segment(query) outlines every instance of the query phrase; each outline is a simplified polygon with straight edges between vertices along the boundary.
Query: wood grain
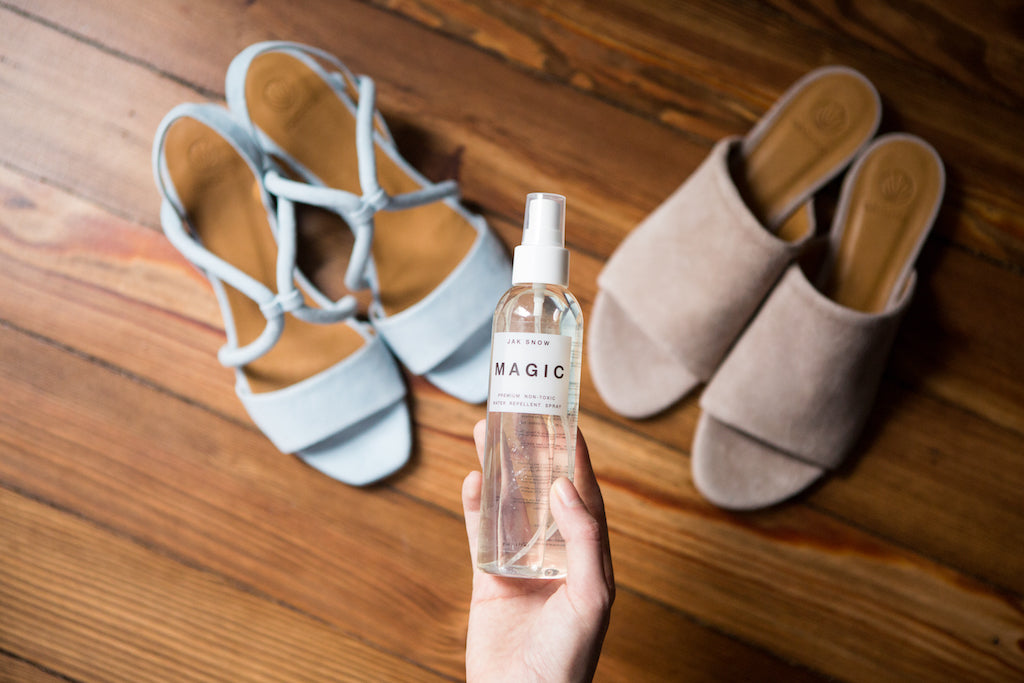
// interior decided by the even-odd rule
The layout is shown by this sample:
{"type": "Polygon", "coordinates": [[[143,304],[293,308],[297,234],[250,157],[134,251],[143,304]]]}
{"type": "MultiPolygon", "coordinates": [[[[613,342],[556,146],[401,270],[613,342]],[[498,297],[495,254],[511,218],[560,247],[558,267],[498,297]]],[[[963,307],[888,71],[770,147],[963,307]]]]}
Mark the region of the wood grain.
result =
{"type": "MultiPolygon", "coordinates": [[[[198,567],[271,602],[288,606],[396,657],[407,657],[447,676],[459,676],[470,580],[462,519],[430,503],[387,488],[356,490],[338,486],[293,458],[279,454],[253,430],[225,420],[37,340],[24,341],[19,333],[0,329],[0,352],[11,362],[1,380],[8,391],[0,403],[4,438],[0,443],[0,477],[17,491],[83,516],[147,548],[158,548],[185,568],[198,567]],[[55,370],[70,386],[59,395],[48,395],[40,386],[54,380],[39,368],[55,370]],[[113,425],[104,436],[95,436],[93,424],[113,425]],[[15,405],[23,406],[19,420],[11,416],[15,405]],[[60,427],[46,429],[60,415],[60,427]],[[33,461],[24,459],[31,448],[33,461]]],[[[637,678],[653,661],[666,671],[690,666],[685,650],[663,650],[652,644],[628,644],[630,634],[652,614],[678,636],[697,629],[696,638],[715,641],[725,657],[757,661],[785,678],[790,667],[719,636],[711,637],[670,607],[642,608],[650,599],[627,591],[620,597],[621,627],[626,642],[619,646],[611,639],[603,670],[622,679],[637,678]],[[616,659],[615,652],[633,653],[643,651],[641,659],[616,659]]],[[[459,479],[469,469],[467,444],[449,438],[445,451],[455,456],[459,479]]],[[[32,619],[36,607],[5,600],[3,610],[13,618],[32,619]]],[[[457,494],[457,480],[446,489],[457,494]]]]}
{"type": "Polygon", "coordinates": [[[565,2],[552,5],[534,2],[494,3],[471,0],[375,0],[374,4],[394,10],[563,83],[640,112],[708,145],[727,134],[743,134],[787,86],[808,71],[807,65],[846,64],[862,70],[878,87],[885,103],[885,128],[910,130],[929,139],[944,155],[970,159],[978,148],[986,149],[986,163],[972,166],[970,174],[954,174],[955,191],[980,210],[1000,208],[996,220],[968,220],[969,227],[943,220],[939,229],[958,242],[1020,266],[1024,252],[1024,225],[1010,198],[1024,180],[1019,160],[1024,150],[1020,114],[1024,96],[1018,75],[1024,59],[1019,12],[1011,5],[973,13],[954,0],[901,7],[879,0],[859,3],[854,7],[835,2],[811,7],[800,3],[702,2],[565,2]]]}
{"type": "Polygon", "coordinates": [[[125,680],[333,680],[355,672],[379,680],[445,680],[440,676],[410,662],[400,654],[387,654],[370,647],[360,638],[202,569],[188,566],[117,532],[2,488],[0,501],[5,527],[0,565],[0,592],[6,617],[0,646],[74,678],[117,678],[125,680]]]}
{"type": "Polygon", "coordinates": [[[0,127],[0,517],[0,680],[460,680],[470,577],[459,495],[462,476],[477,465],[468,433],[483,413],[408,375],[417,446],[410,466],[382,485],[358,491],[332,481],[272,447],[251,424],[215,356],[224,331],[209,285],[160,235],[149,160],[151,137],[162,115],[178,102],[222,99],[224,71],[234,54],[252,41],[280,37],[321,45],[378,82],[379,103],[408,157],[434,179],[457,173],[467,201],[485,214],[507,247],[518,243],[523,193],[540,188],[568,194],[574,289],[589,316],[599,271],[620,240],[697,166],[717,138],[746,131],[792,81],[819,64],[843,62],[864,71],[883,92],[886,129],[915,132],[936,144],[946,163],[950,186],[936,230],[919,261],[919,291],[896,342],[871,421],[852,458],[822,485],[787,505],[754,514],[728,514],[707,504],[691,485],[688,454],[699,411],[695,395],[648,421],[626,421],[604,406],[585,371],[581,422],[607,502],[619,591],[598,680],[1019,680],[1024,672],[1024,361],[1024,231],[1021,67],[1024,43],[1012,4],[971,10],[953,0],[894,7],[888,3],[692,2],[492,2],[485,0],[379,0],[246,3],[15,0],[0,5],[0,127]]]}

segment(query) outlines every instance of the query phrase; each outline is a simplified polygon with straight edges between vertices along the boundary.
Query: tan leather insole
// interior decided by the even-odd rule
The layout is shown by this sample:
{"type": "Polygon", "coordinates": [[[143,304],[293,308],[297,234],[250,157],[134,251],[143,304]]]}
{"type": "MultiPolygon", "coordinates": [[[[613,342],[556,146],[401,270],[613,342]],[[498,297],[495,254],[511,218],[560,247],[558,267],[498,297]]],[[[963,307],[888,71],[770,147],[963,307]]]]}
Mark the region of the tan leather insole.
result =
{"type": "MultiPolygon", "coordinates": [[[[870,135],[876,123],[877,100],[873,91],[858,78],[844,72],[832,72],[824,75],[803,87],[780,112],[775,122],[752,149],[746,150],[744,195],[752,211],[770,228],[776,225],[785,209],[817,183],[844,158],[852,154],[870,135]]],[[[780,238],[791,241],[803,235],[788,225],[778,231],[780,238]]]]}
{"type": "MultiPolygon", "coordinates": [[[[206,125],[194,119],[181,118],[171,126],[165,142],[165,154],[170,177],[200,242],[210,251],[276,292],[275,263],[277,250],[252,171],[227,141],[206,125]]],[[[259,393],[287,387],[332,366],[362,346],[364,339],[347,325],[318,325],[305,322],[286,314],[284,329],[278,342],[268,353],[243,368],[253,392],[259,393]]],[[[247,345],[263,331],[266,321],[257,304],[233,288],[224,285],[240,345],[247,345]]]]}
{"type": "MultiPolygon", "coordinates": [[[[252,120],[278,145],[330,187],[361,194],[355,145],[355,118],[319,75],[295,57],[280,53],[267,53],[254,58],[247,75],[246,96],[252,120]]],[[[421,300],[447,276],[468,252],[476,237],[475,229],[457,213],[441,201],[400,212],[379,211],[375,217],[375,234],[372,249],[379,285],[381,302],[387,314],[399,312],[421,300]]],[[[404,172],[378,145],[376,159],[380,184],[390,196],[419,189],[418,183],[404,172]]]]}
{"type": "Polygon", "coordinates": [[[942,192],[941,169],[931,152],[912,140],[897,138],[873,148],[860,167],[849,195],[849,209],[833,269],[823,288],[825,294],[842,305],[865,312],[879,312],[886,307],[898,282],[910,267],[931,224],[932,214],[942,192]]]}

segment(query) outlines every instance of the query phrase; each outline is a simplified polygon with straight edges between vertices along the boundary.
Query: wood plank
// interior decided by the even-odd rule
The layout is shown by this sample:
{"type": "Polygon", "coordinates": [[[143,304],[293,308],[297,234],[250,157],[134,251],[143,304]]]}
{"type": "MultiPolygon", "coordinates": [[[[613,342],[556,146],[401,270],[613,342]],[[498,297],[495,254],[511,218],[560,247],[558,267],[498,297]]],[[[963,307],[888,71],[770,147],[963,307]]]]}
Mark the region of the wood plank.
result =
{"type": "MultiPolygon", "coordinates": [[[[423,509],[405,510],[410,499],[384,491],[351,491],[251,443],[256,437],[190,406],[180,406],[176,421],[139,409],[163,395],[127,380],[98,381],[91,363],[0,331],[0,352],[13,363],[5,367],[0,476],[18,488],[117,528],[147,544],[162,547],[362,637],[389,643],[427,643],[405,647],[419,661],[438,661],[437,651],[447,643],[453,668],[458,603],[448,596],[468,585],[460,520],[423,509]],[[69,389],[60,395],[46,394],[53,381],[36,368],[57,368],[69,389]],[[379,620],[392,625],[390,638],[372,626],[379,620]],[[68,444],[92,443],[68,458],[68,444]],[[418,566],[421,575],[408,575],[408,566],[418,566]],[[30,409],[13,416],[12,405],[30,409]],[[97,423],[111,426],[97,433],[97,423]]],[[[627,553],[621,574],[629,586],[630,559],[643,566],[648,590],[723,628],[834,676],[845,670],[863,678],[894,670],[918,676],[937,663],[950,671],[998,677],[1023,670],[1024,662],[1011,646],[1022,626],[1019,610],[982,585],[810,512],[797,508],[747,521],[702,506],[693,493],[683,510],[614,485],[605,489],[614,531],[663,550],[652,559],[627,553]],[[822,638],[811,648],[808,627],[822,638]],[[899,664],[888,661],[899,650],[899,664]]],[[[599,431],[595,449],[614,459],[636,445],[602,443],[599,431]]],[[[683,472],[663,479],[667,491],[683,472]]]]}
{"type": "Polygon", "coordinates": [[[992,5],[968,10],[955,0],[905,8],[879,1],[858,3],[855,10],[836,5],[807,7],[789,2],[759,3],[609,1],[548,3],[473,0],[372,0],[377,4],[548,77],[646,115],[708,145],[726,135],[743,134],[785,89],[813,66],[840,62],[864,71],[878,86],[887,108],[883,130],[903,128],[928,138],[940,151],[952,170],[952,204],[964,193],[963,222],[943,220],[938,228],[955,241],[1019,266],[1024,262],[1024,223],[1017,188],[1024,180],[1021,103],[1024,95],[1017,73],[1024,60],[1024,42],[1005,35],[999,28],[1020,21],[1011,8],[992,5]],[[981,149],[987,163],[974,164],[981,149]]]}
{"type": "Polygon", "coordinates": [[[13,168],[79,194],[119,213],[126,210],[135,216],[146,216],[152,225],[160,205],[153,187],[149,158],[152,138],[162,114],[179,102],[196,99],[195,91],[96,47],[80,43],[52,26],[39,24],[5,8],[0,11],[4,45],[5,105],[0,112],[5,134],[0,141],[0,156],[13,168]],[[152,89],[154,78],[161,86],[152,89]]]}
{"type": "Polygon", "coordinates": [[[678,615],[657,602],[646,599],[629,599],[633,596],[620,592],[614,606],[612,619],[595,681],[634,681],[675,683],[679,681],[715,683],[749,680],[797,682],[823,680],[828,678],[797,666],[784,664],[774,656],[747,647],[739,657],[733,641],[709,628],[701,628],[694,623],[683,633],[677,620],[678,615]],[[617,660],[652,664],[639,666],[635,671],[612,671],[605,661],[609,656],[617,660]],[[662,664],[664,653],[676,653],[669,665],[662,664]]]}
{"type": "Polygon", "coordinates": [[[1000,429],[940,399],[907,399],[903,387],[886,382],[858,452],[835,476],[812,492],[807,503],[842,518],[854,518],[856,524],[974,576],[1021,593],[1024,562],[1018,549],[1024,548],[1024,506],[1020,493],[1024,484],[1024,467],[1021,463],[1024,441],[1018,433],[1000,429]]]}
{"type": "Polygon", "coordinates": [[[1024,360],[1019,339],[1024,328],[1019,314],[1024,308],[1024,280],[1019,273],[992,263],[978,263],[976,259],[958,250],[927,249],[918,265],[924,286],[918,289],[894,346],[893,374],[909,387],[957,404],[1019,433],[1024,434],[1024,360]]]}
{"type": "MultiPolygon", "coordinates": [[[[897,109],[890,116],[937,145],[950,168],[950,204],[959,211],[941,214],[937,231],[962,244],[1008,263],[1024,264],[1024,219],[1014,190],[1024,179],[1024,144],[1016,133],[1023,121],[1018,110],[992,106],[980,99],[964,107],[964,95],[930,72],[883,57],[870,45],[836,55],[837,47],[821,33],[795,24],[779,24],[777,11],[759,17],[750,6],[723,16],[721,6],[701,7],[692,18],[673,4],[671,14],[625,7],[598,25],[628,27],[631,45],[652,40],[652,26],[675,30],[659,37],[657,50],[675,55],[679,46],[699,45],[711,55],[696,54],[700,69],[686,61],[665,63],[655,72],[659,92],[676,91],[705,102],[721,89],[744,102],[719,104],[719,109],[746,109],[741,126],[731,125],[694,140],[548,80],[539,81],[465,46],[448,45],[439,51],[437,35],[354,2],[315,2],[296,14],[283,2],[252,5],[245,14],[247,32],[234,43],[217,30],[222,11],[200,5],[187,11],[210,20],[191,23],[187,32],[167,30],[180,16],[171,7],[147,8],[122,0],[115,8],[104,2],[67,8],[56,0],[25,4],[25,11],[72,27],[85,26],[87,39],[99,39],[176,79],[197,85],[205,94],[182,92],[176,84],[138,102],[135,77],[111,79],[118,91],[86,93],[87,110],[105,110],[104,126],[128,129],[119,151],[126,161],[148,158],[147,130],[175,103],[223,91],[223,74],[232,56],[252,41],[277,35],[278,26],[287,26],[378,80],[379,100],[400,141],[428,149],[434,160],[413,159],[429,170],[458,164],[465,196],[507,216],[518,217],[523,194],[540,185],[574,198],[582,217],[595,228],[586,248],[606,257],[630,229],[685,179],[718,137],[745,132],[787,86],[814,64],[843,60],[868,72],[897,109]],[[769,45],[814,46],[780,64],[763,55],[765,25],[780,26],[769,45]],[[136,102],[127,114],[112,119],[104,95],[136,102]],[[210,47],[201,60],[168,59],[167,55],[194,53],[197,40],[210,47]],[[677,80],[692,73],[719,74],[695,85],[677,80]],[[718,27],[715,37],[729,43],[706,45],[707,26],[718,27]],[[982,168],[974,162],[982,149],[988,161],[982,168]],[[386,54],[376,48],[380,43],[399,46],[386,54]],[[101,18],[94,22],[79,18],[86,12],[101,18]]],[[[128,180],[131,217],[143,221],[147,193],[144,176],[128,180]]],[[[64,155],[67,168],[82,155],[45,142],[43,159],[64,155]]],[[[646,82],[642,63],[628,67],[623,79],[646,82]]],[[[15,50],[31,58],[39,43],[27,40],[16,43],[15,50]]],[[[686,121],[707,119],[699,106],[690,105],[686,121]]],[[[30,74],[34,81],[70,77],[41,71],[30,74]]],[[[94,55],[95,68],[125,68],[94,55]]],[[[558,26],[548,15],[534,26],[558,26]]],[[[58,101],[59,116],[71,118],[58,101]]],[[[102,198],[103,187],[88,188],[102,198]]],[[[16,37],[32,32],[17,28],[16,37]]]]}
{"type": "Polygon", "coordinates": [[[68,680],[45,670],[21,658],[5,653],[0,653],[0,683],[60,683],[68,680]]]}
{"type": "Polygon", "coordinates": [[[0,414],[0,478],[16,488],[122,531],[142,543],[167,549],[170,553],[270,595],[394,653],[403,653],[445,674],[458,676],[463,669],[463,648],[469,574],[462,521],[392,492],[346,488],[277,451],[256,433],[58,349],[4,329],[2,379],[7,389],[0,414]]]}
{"type": "MultiPolygon", "coordinates": [[[[190,568],[232,588],[296,610],[347,638],[354,638],[384,656],[410,659],[446,676],[460,677],[470,581],[464,528],[460,517],[385,487],[358,490],[345,487],[276,452],[255,433],[55,347],[0,327],[0,380],[8,390],[0,401],[0,482],[20,493],[70,511],[155,554],[175,558],[170,574],[190,568]],[[52,393],[55,376],[69,385],[63,392],[52,393]]],[[[770,671],[779,679],[813,679],[810,674],[726,636],[707,631],[680,612],[634,592],[624,591],[616,606],[618,626],[610,637],[599,668],[602,680],[633,680],[648,674],[663,680],[695,666],[691,647],[664,648],[664,640],[629,642],[653,618],[664,630],[661,638],[680,643],[703,643],[739,669],[770,671]]],[[[18,604],[22,638],[10,646],[48,661],[32,642],[30,626],[49,616],[43,604],[18,604]]],[[[138,591],[164,590],[141,580],[146,572],[119,560],[138,591]]],[[[93,649],[83,642],[68,646],[70,660],[88,656],[93,649]]],[[[119,631],[109,639],[148,649],[147,644],[119,631]]],[[[84,567],[83,582],[98,572],[113,582],[100,568],[84,567]]],[[[230,599],[209,597],[212,614],[230,599]]],[[[88,610],[81,606],[82,629],[91,632],[88,610]]],[[[209,656],[231,644],[213,640],[209,656]]],[[[123,606],[124,613],[135,613],[137,600],[123,606]]],[[[99,543],[96,553],[107,558],[110,550],[99,543]]],[[[12,575],[33,571],[15,567],[12,575]]],[[[50,564],[35,573],[45,576],[50,564]]]]}
{"type": "MultiPolygon", "coordinates": [[[[941,658],[943,667],[963,667],[963,676],[1010,676],[1024,661],[1011,643],[1024,626],[1020,595],[991,591],[989,587],[834,519],[831,515],[797,505],[751,515],[726,513],[709,505],[694,491],[686,458],[598,419],[581,420],[603,490],[610,524],[617,580],[627,585],[642,583],[644,592],[693,615],[697,619],[833,676],[865,681],[892,676],[909,679],[923,676],[941,658]],[[1004,663],[982,675],[969,670],[994,655],[1004,663]],[[971,654],[959,649],[966,642],[980,649],[971,654]]],[[[431,430],[423,433],[424,460],[415,481],[433,481],[465,468],[465,457],[431,430]]],[[[444,411],[443,415],[417,416],[430,424],[451,424],[461,429],[468,420],[455,405],[429,406],[444,411]]],[[[1015,547],[1014,526],[993,531],[993,542],[1015,547]]],[[[953,527],[946,536],[960,535],[953,527]]]]}
{"type": "MultiPolygon", "coordinates": [[[[1016,549],[1024,546],[1024,527],[1019,492],[1024,485],[1020,463],[1021,438],[979,420],[940,401],[926,399],[906,400],[888,385],[883,390],[877,415],[866,437],[871,449],[858,454],[845,468],[803,498],[804,505],[972,575],[1021,594],[1022,559],[1016,549]]],[[[590,442],[595,466],[604,486],[629,494],[622,514],[635,518],[633,507],[654,504],[667,505],[681,513],[708,506],[693,490],[688,457],[678,448],[658,443],[642,433],[626,434],[613,422],[584,414],[580,425],[590,442]]],[[[458,510],[457,496],[438,497],[438,479],[454,480],[475,464],[468,457],[451,461],[449,444],[425,431],[422,439],[423,465],[430,473],[416,472],[407,485],[424,497],[445,502],[451,510],[458,510]]],[[[418,424],[441,425],[453,438],[466,433],[481,415],[442,396],[420,394],[415,410],[418,424]]],[[[737,524],[756,524],[759,515],[735,517],[737,524]]],[[[635,568],[638,582],[645,569],[639,562],[635,568]]],[[[664,547],[670,552],[675,542],[665,542],[664,547]]]]}
{"type": "Polygon", "coordinates": [[[0,545],[0,649],[17,652],[42,668],[70,678],[135,681],[340,680],[446,680],[408,661],[401,652],[387,653],[371,647],[358,636],[202,569],[182,563],[158,550],[144,547],[129,537],[0,487],[0,503],[5,529],[0,545]]]}
{"type": "Polygon", "coordinates": [[[617,100],[638,101],[638,107],[661,98],[686,97],[686,88],[654,88],[667,77],[690,72],[708,79],[724,72],[740,79],[754,75],[771,76],[782,59],[808,58],[822,51],[826,35],[830,37],[832,55],[859,52],[869,47],[883,55],[895,55],[913,67],[946,74],[948,79],[982,97],[1012,106],[1024,97],[1015,67],[1024,56],[1024,46],[1002,30],[1016,20],[1012,6],[991,5],[971,11],[955,0],[929,2],[916,11],[876,0],[863,1],[855,9],[838,6],[805,6],[785,0],[758,4],[691,2],[684,7],[668,2],[638,2],[627,0],[561,3],[553,7],[528,0],[516,2],[413,0],[372,0],[373,4],[393,10],[433,28],[457,36],[514,61],[617,100]],[[983,72],[966,69],[966,64],[981,64],[983,72]],[[777,44],[790,37],[783,51],[777,44]],[[982,44],[989,54],[977,55],[982,44]],[[889,49],[902,38],[899,50],[889,49]],[[937,50],[939,43],[953,48],[937,50]]]}
{"type": "MultiPolygon", "coordinates": [[[[356,69],[366,71],[355,55],[372,53],[380,43],[404,45],[410,54],[431,54],[432,64],[394,54],[379,77],[379,101],[396,115],[388,118],[400,141],[416,138],[414,161],[421,162],[428,151],[427,167],[459,158],[464,197],[493,209],[494,201],[479,202],[479,196],[508,200],[508,215],[521,215],[523,196],[538,184],[578,196],[557,175],[567,161],[586,169],[589,165],[576,141],[581,126],[590,130],[630,130],[630,117],[604,105],[591,112],[582,97],[572,97],[573,110],[587,120],[558,120],[562,129],[546,132],[544,146],[522,152],[520,134],[502,127],[500,121],[521,119],[522,130],[540,129],[535,103],[553,94],[541,83],[446,41],[444,50],[437,50],[436,37],[406,22],[356,3],[328,4],[297,14],[290,7],[254,5],[252,21],[274,27],[282,17],[261,15],[268,11],[304,21],[316,11],[320,17],[307,26],[311,42],[331,46],[325,26],[345,26],[347,50],[338,54],[356,69]],[[488,96],[475,107],[470,122],[458,88],[488,96]],[[415,84],[413,89],[396,91],[388,72],[415,84]],[[500,98],[490,97],[493,82],[502,82],[511,89],[500,98]],[[464,72],[464,63],[487,65],[464,72]],[[353,25],[373,30],[354,33],[353,25]],[[538,174],[538,163],[551,169],[538,174]],[[528,98],[515,92],[526,87],[528,98]]],[[[83,101],[74,111],[74,124],[47,130],[49,139],[30,142],[0,141],[0,158],[8,158],[27,175],[44,177],[63,188],[77,181],[78,193],[138,223],[155,224],[157,201],[151,180],[143,170],[149,166],[150,138],[163,114],[178,102],[202,99],[201,95],[143,68],[9,12],[3,18],[12,28],[12,49],[27,65],[7,70],[16,90],[32,93],[33,106],[62,121],[72,118],[66,101],[83,101]],[[88,70],[78,74],[69,68],[55,74],[44,52],[51,43],[69,57],[64,64],[81,65],[88,70]],[[109,131],[117,133],[119,155],[109,158],[100,152],[109,145],[109,131]],[[50,81],[63,95],[33,94],[39,83],[50,81]],[[108,100],[132,102],[130,113],[110,112],[108,100]],[[94,87],[87,74],[104,73],[104,88],[94,87]],[[81,125],[87,117],[102,122],[96,127],[81,125]],[[149,79],[152,97],[140,82],[149,79]],[[108,177],[118,177],[123,181],[113,186],[108,177]],[[126,167],[135,171],[125,177],[120,171],[126,167]],[[105,88],[109,80],[115,92],[105,88]]],[[[126,3],[118,30],[131,25],[134,33],[151,34],[154,56],[168,54],[154,50],[170,35],[163,27],[177,17],[160,15],[171,8],[161,6],[140,14],[137,5],[126,3]]],[[[13,107],[0,113],[16,140],[31,140],[32,109],[13,107]]],[[[654,154],[658,145],[641,131],[616,145],[622,153],[632,155],[637,166],[643,165],[637,144],[654,154]]],[[[205,66],[205,72],[222,79],[231,57],[251,40],[233,47],[226,61],[205,66]]],[[[613,215],[603,201],[585,205],[589,216],[613,215]]],[[[608,235],[597,230],[608,253],[621,235],[608,235]]],[[[197,21],[192,41],[199,40],[207,25],[197,21]]],[[[609,178],[592,177],[588,180],[610,189],[609,178]]],[[[209,43],[224,47],[224,35],[209,36],[209,43]]],[[[155,65],[169,74],[175,74],[173,63],[155,65]]],[[[617,193],[594,194],[593,188],[585,196],[617,198],[617,193]]],[[[651,193],[651,203],[665,193],[651,193]]],[[[580,177],[572,183],[585,188],[580,177]]]]}

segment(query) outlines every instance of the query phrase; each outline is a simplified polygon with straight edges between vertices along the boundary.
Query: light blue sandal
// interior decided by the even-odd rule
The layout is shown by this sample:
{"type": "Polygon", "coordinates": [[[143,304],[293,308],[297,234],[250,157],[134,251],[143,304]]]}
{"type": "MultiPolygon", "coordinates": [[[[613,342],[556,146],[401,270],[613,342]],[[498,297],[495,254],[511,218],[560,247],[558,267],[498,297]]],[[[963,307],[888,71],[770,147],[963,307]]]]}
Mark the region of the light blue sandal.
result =
{"type": "Polygon", "coordinates": [[[213,105],[183,104],[170,111],[161,122],[154,140],[153,167],[156,184],[162,195],[161,222],[169,241],[209,279],[219,301],[228,342],[217,354],[223,364],[236,370],[236,392],[255,423],[281,452],[294,453],[325,474],[351,485],[367,485],[396,471],[408,461],[411,449],[411,431],[402,376],[387,349],[370,327],[353,319],[356,302],[350,294],[335,303],[314,287],[295,266],[296,244],[294,207],[286,200],[278,201],[275,216],[273,199],[264,189],[261,178],[268,162],[258,145],[224,108],[213,105]]]}
{"type": "Polygon", "coordinates": [[[371,289],[374,301],[370,309],[371,322],[397,357],[413,373],[422,375],[446,392],[468,402],[481,403],[487,395],[490,329],[494,307],[512,279],[507,253],[481,216],[471,213],[458,203],[456,182],[431,183],[403,159],[375,105],[375,85],[369,77],[353,75],[339,60],[321,50],[287,42],[266,42],[249,46],[232,61],[226,80],[227,103],[233,114],[248,125],[266,153],[285,169],[266,168],[265,186],[276,197],[326,208],[341,216],[354,234],[354,244],[344,280],[349,290],[371,289]]]}

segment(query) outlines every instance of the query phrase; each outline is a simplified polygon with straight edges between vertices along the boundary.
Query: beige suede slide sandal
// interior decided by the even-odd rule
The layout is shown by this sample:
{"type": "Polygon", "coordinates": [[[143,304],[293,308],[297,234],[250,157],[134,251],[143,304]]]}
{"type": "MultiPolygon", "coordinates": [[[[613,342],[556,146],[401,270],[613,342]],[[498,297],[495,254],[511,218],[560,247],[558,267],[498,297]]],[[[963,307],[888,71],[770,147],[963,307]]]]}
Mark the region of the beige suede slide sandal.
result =
{"type": "Polygon", "coordinates": [[[728,355],[701,397],[702,414],[693,443],[692,466],[695,486],[710,502],[727,509],[748,510],[774,505],[802,491],[844,460],[859,436],[869,415],[898,324],[910,301],[915,283],[913,264],[933,224],[943,197],[945,176],[941,160],[933,148],[915,136],[892,134],[878,138],[856,161],[845,179],[824,262],[813,285],[799,264],[791,265],[728,355]]]}
{"type": "Polygon", "coordinates": [[[719,142],[689,179],[633,230],[617,248],[600,274],[588,341],[590,369],[598,392],[609,407],[625,417],[643,418],[664,410],[709,378],[781,274],[815,232],[810,199],[816,191],[839,174],[874,135],[882,110],[877,91],[863,75],[846,67],[832,66],[813,71],[793,85],[743,139],[730,137],[719,142]]]}

